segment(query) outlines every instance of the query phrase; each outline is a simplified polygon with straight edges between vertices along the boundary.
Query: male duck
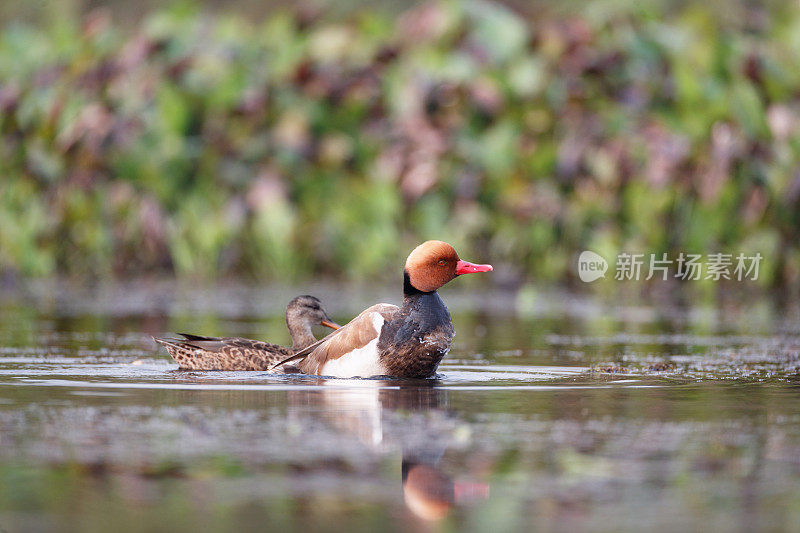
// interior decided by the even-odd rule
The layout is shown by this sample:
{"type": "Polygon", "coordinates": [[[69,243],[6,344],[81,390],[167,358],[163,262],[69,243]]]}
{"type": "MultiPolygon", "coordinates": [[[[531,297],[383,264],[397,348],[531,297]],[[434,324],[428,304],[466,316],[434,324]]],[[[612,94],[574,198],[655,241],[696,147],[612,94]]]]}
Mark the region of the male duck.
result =
{"type": "Polygon", "coordinates": [[[290,362],[306,374],[340,377],[367,377],[380,375],[411,378],[427,378],[434,374],[440,361],[448,352],[455,333],[449,312],[436,291],[458,275],[492,271],[492,265],[474,264],[461,260],[451,245],[441,241],[427,241],[413,250],[407,258],[404,271],[404,299],[401,307],[383,303],[368,308],[347,324],[324,338],[275,364],[272,369],[277,369],[290,362]]]}

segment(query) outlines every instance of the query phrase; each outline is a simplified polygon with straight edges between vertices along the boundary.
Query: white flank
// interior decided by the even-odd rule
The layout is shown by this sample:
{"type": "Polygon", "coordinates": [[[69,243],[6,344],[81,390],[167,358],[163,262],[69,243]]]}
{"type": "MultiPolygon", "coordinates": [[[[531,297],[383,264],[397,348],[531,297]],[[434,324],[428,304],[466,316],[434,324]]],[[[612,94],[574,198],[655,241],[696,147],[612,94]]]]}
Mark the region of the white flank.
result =
{"type": "Polygon", "coordinates": [[[382,315],[377,312],[373,312],[371,318],[375,329],[378,333],[376,337],[366,345],[361,348],[353,350],[339,358],[327,362],[322,368],[320,374],[324,376],[345,377],[368,377],[386,374],[385,370],[378,360],[378,351],[377,346],[384,320],[382,315]]]}

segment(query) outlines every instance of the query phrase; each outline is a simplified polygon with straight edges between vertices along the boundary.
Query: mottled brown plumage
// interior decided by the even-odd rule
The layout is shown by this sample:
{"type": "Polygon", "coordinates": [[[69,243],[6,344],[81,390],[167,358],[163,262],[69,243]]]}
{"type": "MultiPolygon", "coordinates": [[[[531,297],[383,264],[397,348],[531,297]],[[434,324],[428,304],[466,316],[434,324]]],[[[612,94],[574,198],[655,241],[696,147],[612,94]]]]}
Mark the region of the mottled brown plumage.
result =
{"type": "Polygon", "coordinates": [[[225,370],[229,371],[248,370],[267,370],[277,362],[284,359],[316,342],[310,327],[319,324],[334,328],[340,327],[330,320],[318,299],[311,296],[299,296],[291,301],[287,307],[286,322],[292,338],[293,344],[291,348],[260,341],[233,337],[210,337],[180,333],[183,339],[165,338],[153,338],[156,342],[166,347],[167,351],[179,365],[180,369],[205,370],[225,370]]]}

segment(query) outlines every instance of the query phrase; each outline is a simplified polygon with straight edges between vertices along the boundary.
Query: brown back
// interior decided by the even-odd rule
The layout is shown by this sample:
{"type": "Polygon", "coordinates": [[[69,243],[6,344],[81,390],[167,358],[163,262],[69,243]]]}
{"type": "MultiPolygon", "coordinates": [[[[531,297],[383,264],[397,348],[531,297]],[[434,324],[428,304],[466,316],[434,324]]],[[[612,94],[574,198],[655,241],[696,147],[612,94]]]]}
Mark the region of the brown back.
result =
{"type": "Polygon", "coordinates": [[[377,304],[365,310],[350,322],[334,332],[315,345],[305,358],[297,366],[306,374],[319,374],[322,368],[329,361],[337,359],[356,349],[362,348],[381,334],[375,327],[375,315],[379,314],[385,321],[391,320],[400,310],[397,306],[389,304],[377,304]]]}

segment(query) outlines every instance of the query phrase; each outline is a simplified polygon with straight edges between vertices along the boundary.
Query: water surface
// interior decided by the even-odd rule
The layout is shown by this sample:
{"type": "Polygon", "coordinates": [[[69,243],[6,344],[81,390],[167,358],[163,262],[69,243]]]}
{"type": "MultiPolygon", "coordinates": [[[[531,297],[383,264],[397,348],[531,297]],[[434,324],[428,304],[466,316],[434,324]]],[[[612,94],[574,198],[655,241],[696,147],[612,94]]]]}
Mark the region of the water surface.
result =
{"type": "MultiPolygon", "coordinates": [[[[774,309],[769,299],[722,301],[704,307],[579,296],[556,291],[529,290],[512,294],[446,289],[441,293],[454,315],[457,339],[436,380],[325,379],[250,372],[182,372],[149,337],[173,331],[246,336],[288,342],[282,317],[283,305],[299,291],[229,284],[201,290],[153,281],[89,288],[51,283],[4,291],[0,303],[0,528],[9,532],[47,530],[169,530],[250,529],[531,530],[608,531],[654,529],[796,530],[800,521],[800,328],[796,308],[774,309]]],[[[374,300],[397,302],[391,289],[317,286],[304,291],[320,296],[335,320],[343,322],[374,300]]]]}

